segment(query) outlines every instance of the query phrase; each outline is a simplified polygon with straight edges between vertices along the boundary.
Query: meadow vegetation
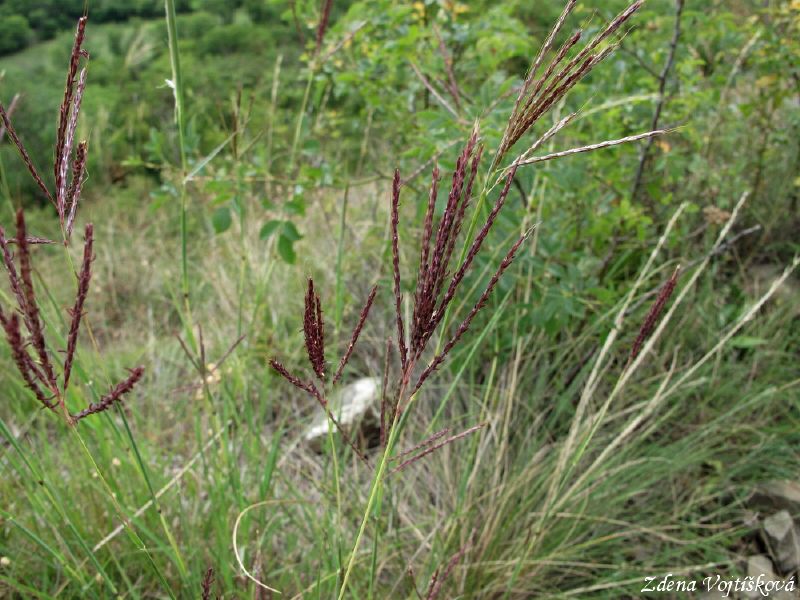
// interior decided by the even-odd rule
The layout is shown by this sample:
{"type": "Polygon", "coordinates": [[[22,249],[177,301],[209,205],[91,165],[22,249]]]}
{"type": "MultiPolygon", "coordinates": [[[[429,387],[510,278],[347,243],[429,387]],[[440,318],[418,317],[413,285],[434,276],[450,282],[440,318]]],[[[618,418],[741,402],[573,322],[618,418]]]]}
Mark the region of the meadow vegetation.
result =
{"type": "Polygon", "coordinates": [[[0,2],[0,24],[16,33],[0,51],[0,220],[3,261],[0,307],[6,343],[0,344],[0,592],[8,597],[143,598],[431,598],[639,597],[645,576],[673,573],[690,579],[743,573],[742,558],[762,550],[749,499],[763,483],[800,476],[800,314],[797,283],[800,180],[800,3],[793,0],[547,2],[355,1],[89,1],[84,40],[76,44],[75,28],[85,3],[57,11],[48,3],[0,2]],[[340,426],[329,402],[337,387],[363,376],[381,379],[380,436],[372,440],[340,426]],[[304,430],[317,414],[327,415],[330,430],[321,449],[303,443],[304,430]]]}

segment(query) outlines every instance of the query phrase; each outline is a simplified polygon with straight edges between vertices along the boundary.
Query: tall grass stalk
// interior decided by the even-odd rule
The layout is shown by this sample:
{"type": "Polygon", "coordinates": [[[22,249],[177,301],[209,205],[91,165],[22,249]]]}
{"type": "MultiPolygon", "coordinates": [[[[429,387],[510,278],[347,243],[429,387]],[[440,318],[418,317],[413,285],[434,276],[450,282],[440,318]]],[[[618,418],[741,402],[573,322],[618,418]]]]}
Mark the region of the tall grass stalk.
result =
{"type": "Polygon", "coordinates": [[[304,92],[302,100],[298,110],[290,152],[287,172],[291,178],[294,175],[297,153],[302,132],[305,116],[309,101],[311,90],[316,72],[316,59],[313,59],[308,68],[308,73],[304,92]]]}
{"type": "MultiPolygon", "coordinates": [[[[179,185],[180,201],[181,262],[181,288],[187,317],[191,319],[190,302],[190,282],[188,270],[188,258],[187,205],[188,201],[185,178],[187,173],[187,157],[185,135],[184,112],[185,108],[184,99],[184,88],[178,43],[177,19],[174,0],[165,0],[165,8],[168,36],[169,52],[172,75],[171,87],[173,91],[175,103],[175,120],[178,132],[178,142],[180,157],[180,181],[179,185]]],[[[191,331],[191,321],[186,329],[191,331]]]]}

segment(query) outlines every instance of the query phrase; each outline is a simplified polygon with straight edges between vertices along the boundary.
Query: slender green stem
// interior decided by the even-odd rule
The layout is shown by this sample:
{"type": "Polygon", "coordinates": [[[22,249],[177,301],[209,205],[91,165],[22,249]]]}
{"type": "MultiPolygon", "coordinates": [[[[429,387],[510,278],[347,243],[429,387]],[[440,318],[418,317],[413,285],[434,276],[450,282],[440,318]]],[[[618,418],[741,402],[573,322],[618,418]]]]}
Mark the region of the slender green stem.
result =
{"type": "MultiPolygon", "coordinates": [[[[395,412],[386,446],[382,455],[371,484],[370,492],[358,532],[347,565],[338,597],[338,600],[343,600],[352,570],[355,564],[356,556],[366,529],[373,506],[381,493],[384,475],[391,455],[402,428],[399,424],[401,419],[400,410],[395,412]]],[[[411,405],[416,396],[412,396],[409,400],[406,409],[411,405]]]]}
{"type": "Polygon", "coordinates": [[[349,189],[349,182],[345,188],[343,199],[340,222],[340,227],[338,244],[336,262],[336,281],[335,296],[334,335],[338,337],[339,330],[340,330],[343,313],[344,297],[343,260],[346,225],[346,217],[348,205],[349,189]]]}
{"type": "Polygon", "coordinates": [[[172,72],[172,84],[175,101],[175,119],[178,131],[178,137],[181,167],[180,180],[180,195],[181,215],[180,219],[181,241],[182,276],[182,291],[186,305],[189,306],[189,286],[187,245],[187,200],[185,176],[187,171],[187,164],[184,121],[184,95],[183,82],[178,44],[177,21],[174,0],[165,0],[165,4],[170,60],[172,72]]]}
{"type": "Polygon", "coordinates": [[[298,113],[293,140],[290,154],[288,170],[287,172],[290,177],[293,175],[295,164],[297,150],[302,131],[305,115],[315,74],[315,65],[312,63],[309,67],[307,82],[302,102],[298,113]]]}

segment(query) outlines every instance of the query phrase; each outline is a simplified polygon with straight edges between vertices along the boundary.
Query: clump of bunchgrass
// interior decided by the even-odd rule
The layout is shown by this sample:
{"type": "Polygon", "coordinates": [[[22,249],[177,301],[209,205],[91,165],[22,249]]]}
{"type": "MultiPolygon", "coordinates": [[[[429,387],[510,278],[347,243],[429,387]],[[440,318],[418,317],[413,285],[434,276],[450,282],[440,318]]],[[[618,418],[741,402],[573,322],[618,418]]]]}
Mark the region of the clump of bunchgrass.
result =
{"type": "MultiPolygon", "coordinates": [[[[399,245],[400,203],[403,184],[399,170],[395,171],[391,187],[390,212],[392,286],[399,372],[394,390],[387,392],[389,365],[387,360],[381,404],[381,444],[383,451],[376,466],[371,492],[339,592],[340,599],[344,596],[360,543],[385,475],[402,470],[440,448],[481,429],[483,424],[476,425],[459,434],[449,436],[449,429],[441,431],[397,456],[393,454],[405,421],[404,417],[424,384],[455,349],[488,301],[498,283],[511,265],[531,230],[525,231],[509,248],[466,316],[449,332],[448,317],[462,288],[462,284],[503,208],[519,166],[612,146],[665,133],[659,130],[621,139],[602,142],[541,157],[530,156],[570,122],[578,113],[572,114],[552,127],[526,150],[504,167],[502,161],[515,144],[586,75],[613,52],[616,44],[607,42],[643,4],[641,0],[632,3],[570,60],[569,55],[582,36],[577,31],[559,48],[540,76],[539,71],[566,19],[578,1],[570,0],[531,66],[520,88],[515,104],[483,185],[476,195],[478,201],[468,228],[463,227],[471,201],[483,150],[476,125],[457,160],[441,216],[436,222],[436,207],[439,196],[439,169],[433,169],[426,213],[423,225],[410,323],[404,318],[399,245]],[[482,225],[477,227],[482,205],[492,194],[494,176],[503,185],[482,225]],[[438,345],[431,358],[426,358],[431,339],[437,334],[445,341],[438,345]],[[456,260],[454,255],[462,230],[466,230],[462,251],[456,260]],[[400,464],[387,471],[387,464],[402,460],[400,464]]],[[[318,400],[337,428],[342,429],[329,411],[325,393],[324,326],[320,301],[310,280],[304,314],[305,343],[310,366],[323,388],[291,374],[276,358],[270,361],[271,366],[286,380],[318,400]]],[[[352,351],[351,344],[333,382],[337,381],[352,351]]],[[[367,315],[364,310],[355,332],[360,332],[367,315]]],[[[358,450],[342,431],[347,442],[361,456],[358,450]]],[[[393,344],[387,340],[387,358],[393,344]]],[[[432,591],[441,586],[434,580],[432,591]]]]}

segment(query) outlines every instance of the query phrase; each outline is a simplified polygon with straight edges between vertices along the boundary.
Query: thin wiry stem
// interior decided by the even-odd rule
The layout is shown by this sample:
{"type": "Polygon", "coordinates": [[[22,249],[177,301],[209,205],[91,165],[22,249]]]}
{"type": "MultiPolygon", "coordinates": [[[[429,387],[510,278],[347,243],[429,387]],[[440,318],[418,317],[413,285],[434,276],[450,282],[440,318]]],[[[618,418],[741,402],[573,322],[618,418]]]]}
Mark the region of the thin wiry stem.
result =
{"type": "Polygon", "coordinates": [[[428,446],[437,440],[451,432],[449,428],[445,428],[435,433],[425,440],[419,443],[413,447],[394,456],[390,459],[392,462],[397,461],[422,449],[428,446]]]}
{"type": "MultiPolygon", "coordinates": [[[[662,112],[666,103],[666,87],[670,72],[674,63],[679,39],[681,34],[681,20],[684,7],[684,0],[676,0],[675,22],[668,55],[661,72],[658,77],[658,98],[651,122],[650,129],[654,130],[658,128],[662,112]]],[[[636,202],[644,175],[644,171],[653,142],[652,137],[642,149],[631,193],[631,199],[636,202]]]]}
{"type": "Polygon", "coordinates": [[[437,38],[438,48],[443,60],[448,79],[448,88],[453,99],[456,105],[460,110],[461,107],[461,97],[454,70],[454,62],[452,56],[447,50],[445,43],[438,28],[434,27],[434,32],[437,38]]]}
{"type": "MultiPolygon", "coordinates": [[[[446,566],[444,571],[440,574],[439,569],[436,569],[429,585],[425,600],[436,600],[441,592],[444,583],[448,578],[456,566],[463,558],[466,553],[470,548],[471,542],[469,541],[453,555],[446,566]]],[[[472,536],[474,536],[474,530],[472,536]]]]}
{"type": "MultiPolygon", "coordinates": [[[[380,446],[384,449],[386,444],[387,408],[389,406],[388,385],[389,371],[392,345],[392,340],[389,336],[386,341],[386,349],[384,359],[384,366],[381,392],[380,415],[380,446]]],[[[394,411],[394,404],[391,409],[394,411]]],[[[392,413],[391,418],[395,415],[392,413]]]]}
{"type": "MultiPolygon", "coordinates": [[[[17,93],[13,97],[6,111],[8,120],[10,119],[16,109],[21,98],[21,94],[17,93]]],[[[0,120],[0,142],[6,134],[6,128],[4,120],[0,120]]]]}
{"type": "Polygon", "coordinates": [[[410,61],[410,66],[423,85],[434,97],[456,120],[460,120],[459,114],[444,98],[428,80],[413,61],[410,61]]]}

